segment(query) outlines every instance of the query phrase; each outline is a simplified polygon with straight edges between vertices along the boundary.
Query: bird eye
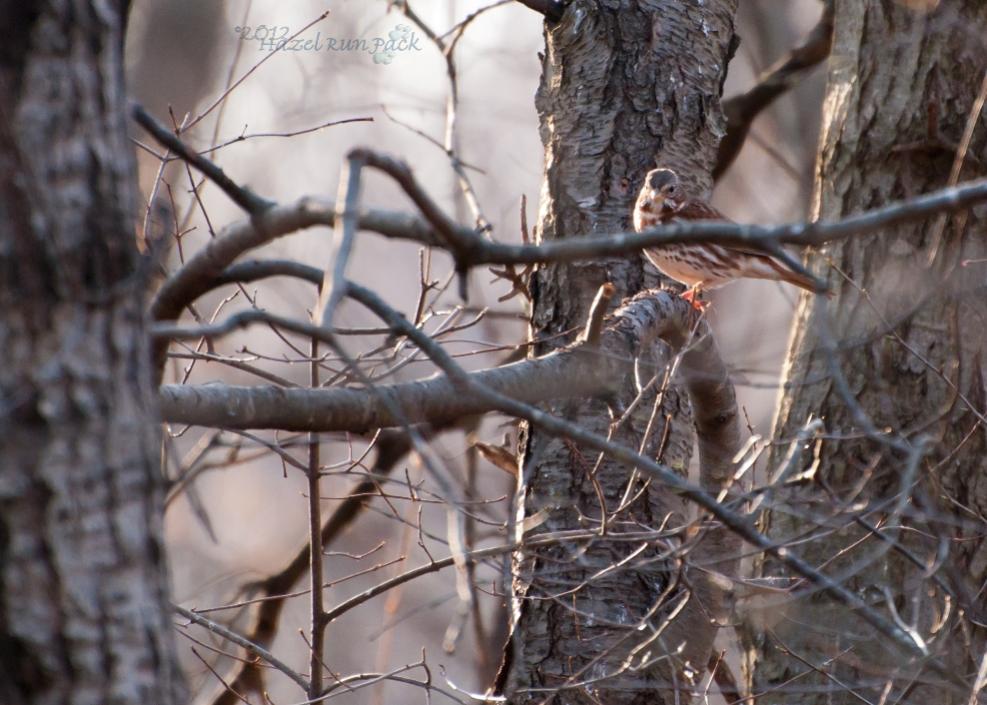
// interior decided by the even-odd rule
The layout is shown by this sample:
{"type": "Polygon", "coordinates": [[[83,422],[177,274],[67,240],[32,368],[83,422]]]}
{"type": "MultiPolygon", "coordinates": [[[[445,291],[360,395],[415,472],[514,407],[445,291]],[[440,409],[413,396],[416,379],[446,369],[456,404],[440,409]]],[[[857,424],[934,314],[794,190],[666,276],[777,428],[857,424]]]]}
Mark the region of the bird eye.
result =
{"type": "Polygon", "coordinates": [[[675,192],[675,188],[674,184],[669,184],[666,188],[666,192],[670,194],[675,192]]]}

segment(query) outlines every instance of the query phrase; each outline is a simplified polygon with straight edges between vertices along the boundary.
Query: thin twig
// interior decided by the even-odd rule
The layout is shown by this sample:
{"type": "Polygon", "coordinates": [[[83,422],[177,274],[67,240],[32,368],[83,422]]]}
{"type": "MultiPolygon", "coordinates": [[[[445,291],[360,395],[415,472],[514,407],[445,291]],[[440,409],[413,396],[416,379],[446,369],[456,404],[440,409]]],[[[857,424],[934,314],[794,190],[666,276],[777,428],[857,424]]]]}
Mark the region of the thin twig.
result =
{"type": "Polygon", "coordinates": [[[200,171],[213,182],[236,203],[253,216],[272,207],[276,204],[259,196],[245,187],[239,185],[231,179],[214,163],[192,150],[181,140],[145,111],[141,105],[133,102],[131,109],[132,118],[145,129],[160,143],[179,156],[187,163],[200,171]]]}
{"type": "Polygon", "coordinates": [[[242,133],[236,137],[227,140],[212,147],[199,151],[198,154],[203,155],[209,154],[234,144],[257,138],[289,138],[321,131],[326,128],[345,124],[363,122],[373,122],[374,118],[368,116],[327,121],[313,127],[284,132],[263,132],[246,134],[242,133]]]}
{"type": "MultiPolygon", "coordinates": [[[[301,579],[309,565],[310,547],[308,541],[296,553],[283,569],[244,588],[249,591],[257,590],[265,595],[249,632],[250,642],[268,644],[273,641],[290,588],[301,579]]],[[[358,484],[325,522],[321,530],[320,540],[323,546],[328,546],[359,516],[362,509],[368,505],[370,493],[377,487],[377,479],[368,479],[358,484]]],[[[379,434],[376,444],[377,454],[370,478],[380,478],[389,474],[400,459],[407,453],[411,446],[406,434],[394,431],[379,434]]],[[[260,693],[262,689],[261,672],[254,663],[239,663],[229,680],[231,687],[245,692],[250,691],[260,693]]],[[[233,701],[224,690],[214,700],[212,705],[232,705],[233,701]]]]}
{"type": "MultiPolygon", "coordinates": [[[[780,546],[767,536],[757,531],[750,519],[722,505],[709,492],[693,485],[674,471],[625,446],[609,441],[604,437],[531,406],[514,400],[475,383],[469,376],[445,351],[394,311],[373,292],[351,284],[350,294],[399,332],[411,338],[462,391],[484,399],[494,408],[513,416],[527,420],[544,431],[610,454],[616,460],[638,467],[671,489],[709,512],[727,527],[749,543],[761,549],[824,592],[857,613],[868,623],[910,654],[927,657],[927,649],[910,634],[872,609],[859,595],[818,570],[784,546],[780,546]]],[[[937,671],[946,672],[942,666],[937,671]]]]}
{"type": "Polygon", "coordinates": [[[194,623],[205,628],[223,638],[234,643],[261,658],[286,675],[303,689],[307,694],[309,685],[308,681],[264,648],[258,645],[229,629],[192,611],[177,605],[173,605],[173,609],[179,614],[194,623]]]}
{"type": "MultiPolygon", "coordinates": [[[[950,188],[958,183],[968,153],[973,134],[987,100],[987,71],[985,71],[980,88],[968,115],[961,140],[956,150],[947,183],[950,188]]],[[[931,264],[938,254],[946,226],[947,217],[944,213],[937,218],[933,230],[926,260],[927,264],[931,264]]],[[[961,217],[956,230],[961,232],[965,226],[965,217],[961,217]]]]}
{"type": "Polygon", "coordinates": [[[228,78],[228,84],[222,94],[211,104],[191,121],[188,126],[189,129],[206,117],[209,113],[224,103],[229,94],[234,90],[264,63],[272,58],[286,47],[291,47],[292,40],[326,18],[330,14],[330,10],[326,10],[310,22],[279,44],[262,59],[254,65],[235,81],[230,84],[229,80],[232,75],[228,78]]]}
{"type": "MultiPolygon", "coordinates": [[[[327,622],[324,618],[323,593],[322,587],[323,577],[323,548],[322,543],[320,451],[321,447],[319,433],[309,433],[307,478],[308,490],[310,593],[310,642],[311,640],[309,698],[314,699],[320,696],[322,691],[325,632],[327,622]]],[[[317,390],[320,386],[319,349],[318,340],[313,338],[310,342],[310,387],[317,390]]]]}

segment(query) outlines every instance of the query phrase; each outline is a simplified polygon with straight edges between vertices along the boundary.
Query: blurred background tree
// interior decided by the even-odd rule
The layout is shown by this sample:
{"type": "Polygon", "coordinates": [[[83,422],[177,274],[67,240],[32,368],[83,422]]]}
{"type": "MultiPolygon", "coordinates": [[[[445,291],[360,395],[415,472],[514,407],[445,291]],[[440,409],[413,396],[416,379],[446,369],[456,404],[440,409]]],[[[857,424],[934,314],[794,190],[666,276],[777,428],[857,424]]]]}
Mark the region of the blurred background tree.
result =
{"type": "MultiPolygon", "coordinates": [[[[853,238],[825,246],[820,252],[838,293],[837,305],[824,309],[803,300],[796,317],[769,465],[808,479],[775,496],[776,506],[763,517],[770,535],[780,543],[811,535],[803,550],[815,563],[824,564],[875,607],[895,615],[963,682],[983,686],[985,663],[984,598],[987,558],[983,519],[987,508],[984,419],[987,400],[984,370],[987,311],[983,294],[987,244],[982,208],[889,228],[877,237],[853,238]]],[[[987,7],[978,2],[932,3],[838,3],[817,164],[812,219],[832,220],[983,175],[987,144],[983,106],[987,88],[987,7]]],[[[774,611],[758,604],[749,634],[749,687],[762,703],[825,703],[903,698],[915,701],[976,702],[975,692],[945,689],[923,662],[913,663],[827,597],[809,592],[774,611]]],[[[768,559],[758,567],[762,575],[780,579],[785,571],[768,559]]]]}

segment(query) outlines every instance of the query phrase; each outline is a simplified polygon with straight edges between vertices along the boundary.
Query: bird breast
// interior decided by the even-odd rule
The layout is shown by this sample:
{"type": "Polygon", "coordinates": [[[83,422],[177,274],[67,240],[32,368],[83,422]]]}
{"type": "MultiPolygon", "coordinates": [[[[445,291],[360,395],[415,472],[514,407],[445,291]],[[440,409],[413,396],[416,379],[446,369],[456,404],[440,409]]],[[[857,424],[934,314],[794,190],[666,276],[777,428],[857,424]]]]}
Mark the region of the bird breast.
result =
{"type": "Polygon", "coordinates": [[[725,256],[719,256],[716,250],[723,249],[716,246],[703,246],[675,244],[645,250],[645,254],[649,261],[665,275],[690,287],[700,284],[706,289],[713,289],[729,282],[735,275],[725,256]]]}

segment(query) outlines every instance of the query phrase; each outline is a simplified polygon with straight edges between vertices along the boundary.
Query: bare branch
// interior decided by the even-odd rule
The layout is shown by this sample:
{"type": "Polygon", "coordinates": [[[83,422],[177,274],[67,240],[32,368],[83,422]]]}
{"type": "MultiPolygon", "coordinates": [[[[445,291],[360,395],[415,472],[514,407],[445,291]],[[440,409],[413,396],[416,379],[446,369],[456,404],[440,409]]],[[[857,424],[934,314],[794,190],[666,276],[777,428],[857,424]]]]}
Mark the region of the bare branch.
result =
{"type": "Polygon", "coordinates": [[[344,167],[339,186],[339,199],[334,221],[333,246],[330,261],[332,269],[326,267],[325,276],[316,307],[316,321],[323,326],[331,326],[334,312],[342,296],[345,286],[345,271],[351,255],[356,234],[361,183],[361,171],[365,163],[360,153],[351,153],[344,163],[344,167]]]}
{"type": "MultiPolygon", "coordinates": [[[[693,334],[691,343],[677,345],[673,339],[667,342],[683,350],[680,367],[692,408],[699,454],[700,484],[704,490],[722,498],[730,488],[734,473],[734,459],[742,446],[736,399],[728,369],[719,354],[715,340],[706,325],[693,334]]],[[[696,563],[716,566],[716,571],[730,578],[738,575],[742,545],[740,535],[731,528],[716,527],[710,529],[696,548],[693,559],[696,563]]],[[[706,590],[706,608],[712,619],[725,624],[731,617],[730,599],[721,588],[706,590]]],[[[706,572],[700,572],[694,579],[716,583],[715,577],[706,572]]]]}
{"type": "Polygon", "coordinates": [[[653,228],[641,233],[618,233],[609,235],[544,242],[538,245],[510,245],[480,241],[472,247],[469,264],[514,264],[579,261],[631,253],[645,248],[701,239],[707,242],[768,248],[775,244],[813,246],[875,232],[883,228],[924,218],[937,213],[962,210],[987,201],[987,179],[979,179],[834,221],[801,222],[775,226],[765,226],[731,223],[723,221],[699,221],[688,223],[677,223],[653,228]]]}
{"type": "MultiPolygon", "coordinates": [[[[246,586],[246,591],[258,590],[266,599],[261,602],[249,633],[250,641],[257,644],[268,645],[272,643],[280,621],[280,616],[287,599],[286,593],[301,579],[308,567],[311,546],[306,542],[283,569],[263,579],[246,586]]],[[[360,514],[377,485],[375,479],[368,479],[359,483],[326,521],[321,530],[321,540],[323,547],[329,546],[360,514]]],[[[383,477],[389,474],[397,463],[413,447],[409,438],[404,432],[381,432],[376,441],[377,454],[371,473],[373,477],[383,477]]],[[[262,674],[255,662],[241,662],[228,680],[232,689],[263,693],[262,674]]],[[[228,690],[222,689],[213,700],[213,705],[232,705],[235,701],[228,690]]],[[[427,435],[439,429],[418,429],[422,435],[427,435]]]]}
{"type": "Polygon", "coordinates": [[[586,326],[580,338],[592,346],[598,343],[605,315],[610,303],[616,292],[616,287],[608,281],[600,287],[591,305],[586,326]]]}
{"type": "Polygon", "coordinates": [[[238,205],[252,216],[274,207],[275,203],[259,196],[247,188],[236,183],[225,174],[223,170],[211,161],[197,153],[155,119],[138,104],[134,103],[131,107],[132,118],[145,129],[159,142],[178,155],[186,162],[200,171],[212,181],[238,205]]]}
{"type": "MultiPolygon", "coordinates": [[[[857,594],[757,530],[751,518],[737,513],[720,503],[704,489],[694,486],[670,468],[638,453],[634,450],[527,404],[512,399],[478,384],[440,347],[391,308],[372,292],[361,287],[351,286],[350,294],[396,330],[413,340],[453,381],[462,392],[477,396],[504,413],[526,420],[550,434],[566,438],[610,455],[617,460],[638,468],[707,511],[747,542],[769,554],[823,592],[856,612],[868,623],[909,654],[927,658],[929,653],[923,643],[916,641],[910,633],[874,610],[857,594]]],[[[955,681],[955,675],[940,664],[930,660],[927,665],[938,674],[955,681]]]]}
{"type": "MultiPolygon", "coordinates": [[[[318,433],[309,433],[307,477],[308,491],[309,544],[310,624],[309,631],[310,637],[309,682],[308,695],[310,699],[317,699],[322,692],[326,621],[323,617],[324,605],[322,586],[323,578],[323,558],[320,469],[321,445],[318,433]]],[[[310,384],[312,389],[318,389],[320,385],[319,347],[318,340],[314,338],[310,342],[310,384]]],[[[323,285],[322,292],[327,289],[323,285]]]]}
{"type": "Polygon", "coordinates": [[[328,344],[334,344],[334,335],[330,330],[258,309],[250,309],[233,315],[220,323],[189,327],[164,324],[158,324],[153,327],[152,337],[156,339],[195,340],[200,338],[215,339],[241,328],[245,328],[255,323],[262,323],[275,326],[288,331],[317,339],[328,344]]]}
{"type": "MultiPolygon", "coordinates": [[[[630,254],[644,248],[697,240],[769,249],[780,244],[812,246],[874,232],[886,227],[922,219],[937,213],[959,211],[987,201],[987,179],[980,179],[835,221],[764,226],[719,222],[695,222],[666,225],[640,233],[624,233],[546,242],[536,245],[511,245],[485,240],[474,231],[451,223],[430,201],[421,201],[436,221],[429,223],[414,215],[378,210],[368,210],[360,213],[359,228],[391,237],[447,247],[467,266],[490,264],[529,264],[549,262],[569,262],[630,254]],[[434,223],[440,223],[443,235],[437,235],[434,223]]],[[[293,204],[273,207],[250,220],[231,224],[163,284],[151,306],[152,317],[157,320],[175,320],[184,307],[215,286],[217,275],[243,253],[284,235],[315,225],[334,225],[335,207],[330,203],[310,198],[303,198],[293,204]]],[[[408,167],[394,164],[393,172],[398,174],[408,167]]],[[[414,191],[416,185],[406,180],[405,184],[414,191]]],[[[419,189],[418,198],[428,199],[419,189]]]]}
{"type": "Polygon", "coordinates": [[[285,664],[267,650],[227,628],[192,611],[177,605],[172,606],[176,612],[187,619],[232,642],[266,661],[286,675],[307,692],[309,684],[306,679],[285,664]]]}
{"type": "Polygon", "coordinates": [[[437,234],[445,247],[456,259],[458,264],[466,258],[474,245],[483,241],[473,230],[467,231],[470,235],[463,237],[460,233],[460,228],[443,212],[416,180],[410,168],[405,162],[365,149],[356,149],[349,152],[348,159],[360,158],[368,167],[375,168],[391,176],[412,200],[437,234]]]}
{"type": "MultiPolygon", "coordinates": [[[[282,236],[318,225],[333,226],[335,219],[335,207],[331,202],[305,197],[291,204],[273,207],[249,219],[229,225],[192,257],[163,283],[150,305],[150,313],[153,320],[176,320],[186,306],[214,287],[221,272],[242,254],[282,236]]],[[[370,230],[391,237],[438,245],[439,241],[431,227],[419,217],[401,213],[375,210],[361,213],[359,221],[361,229],[370,230]]],[[[167,341],[159,341],[153,345],[156,379],[160,379],[164,366],[167,341]]],[[[460,228],[459,237],[469,237],[473,231],[460,228]]]]}
{"type": "MultiPolygon", "coordinates": [[[[315,389],[213,385],[164,385],[161,389],[161,409],[163,417],[171,422],[231,428],[274,428],[299,431],[347,430],[355,433],[401,424],[391,409],[400,409],[409,422],[441,422],[492,410],[489,404],[473,396],[460,394],[453,380],[444,375],[427,380],[377,387],[375,391],[349,388],[315,389]]],[[[493,369],[469,373],[476,382],[507,396],[533,403],[559,397],[591,396],[606,393],[629,369],[643,342],[660,336],[678,326],[687,328],[692,309],[686,302],[667,292],[651,292],[651,296],[640,297],[616,312],[596,347],[576,345],[537,359],[521,361],[493,369]]],[[[155,326],[155,336],[196,338],[222,334],[237,327],[254,322],[270,323],[304,336],[314,336],[329,343],[333,336],[328,330],[257,310],[241,312],[219,325],[183,329],[172,326],[155,326]]]]}
{"type": "Polygon", "coordinates": [[[521,4],[543,15],[548,22],[558,22],[562,17],[565,7],[559,0],[516,0],[521,4]]]}
{"type": "Polygon", "coordinates": [[[829,56],[832,41],[833,25],[833,0],[826,0],[820,20],[799,45],[785,57],[777,62],[758,78],[758,83],[748,91],[724,101],[722,105],[727,122],[727,133],[719,145],[716,164],[713,170],[714,180],[718,180],[729,167],[739,153],[746,139],[753,120],[778,97],[794,87],[803,74],[823,61],[829,56]]]}
{"type": "Polygon", "coordinates": [[[236,283],[245,283],[276,276],[289,276],[307,281],[321,288],[324,278],[324,271],[316,267],[289,260],[251,260],[238,263],[227,268],[214,280],[217,285],[236,283]]]}
{"type": "MultiPolygon", "coordinates": [[[[393,176],[425,216],[425,221],[414,215],[375,210],[360,213],[357,227],[389,236],[447,248],[456,260],[458,270],[485,264],[532,264],[542,262],[564,262],[624,255],[651,247],[698,239],[725,244],[742,245],[776,252],[779,244],[813,245],[875,231],[888,226],[919,219],[937,213],[961,210],[987,200],[987,179],[973,181],[833,222],[799,223],[769,227],[721,222],[692,222],[667,225],[641,233],[627,233],[544,242],[538,245],[510,245],[488,241],[473,229],[458,226],[445,215],[419,185],[406,164],[368,150],[353,150],[350,154],[393,176]]],[[[186,306],[215,286],[217,275],[243,253],[286,234],[315,225],[334,225],[336,217],[334,205],[304,197],[292,205],[265,207],[248,220],[232,224],[212,240],[162,285],[150,308],[153,320],[175,320],[186,306]]],[[[153,350],[158,379],[162,375],[167,343],[159,340],[153,350]]]]}
{"type": "MultiPolygon", "coordinates": [[[[268,243],[277,238],[315,226],[333,226],[335,221],[335,206],[331,201],[310,197],[304,197],[292,203],[276,206],[251,219],[230,224],[226,227],[163,283],[151,305],[151,315],[156,320],[172,320],[178,317],[184,307],[212,288],[216,276],[245,252],[268,243]]],[[[387,237],[404,239],[438,246],[440,242],[430,225],[417,216],[393,211],[371,210],[360,213],[359,229],[374,231],[387,237]]],[[[467,228],[458,228],[458,237],[467,237],[473,232],[467,228]]]]}
{"type": "MultiPolygon", "coordinates": [[[[694,486],[670,469],[639,453],[519,401],[543,375],[533,375],[527,367],[524,374],[517,374],[520,363],[496,370],[467,374],[439,345],[368,290],[350,283],[348,294],[367,306],[395,331],[410,338],[446,373],[446,377],[402,386],[413,393],[439,385],[442,392],[417,396],[413,406],[400,406],[411,418],[425,404],[446,395],[446,402],[468,399],[477,410],[483,407],[525,419],[550,433],[571,439],[640,469],[709,512],[740,537],[770,554],[821,590],[859,613],[862,618],[910,653],[925,655],[925,648],[914,641],[908,633],[873,610],[856,594],[756,530],[749,519],[724,506],[705,490],[694,486]],[[488,386],[488,378],[506,369],[514,373],[511,378],[493,381],[507,382],[518,390],[517,397],[488,386]]],[[[272,399],[264,401],[270,413],[268,421],[273,427],[284,428],[285,410],[302,406],[313,419],[326,412],[325,406],[304,398],[286,403],[285,394],[333,394],[343,398],[350,396],[348,413],[336,415],[339,423],[352,424],[351,414],[364,414],[357,421],[365,427],[381,426],[380,418],[368,418],[368,392],[361,390],[238,390],[240,405],[232,405],[228,396],[213,406],[211,418],[226,418],[226,424],[238,417],[255,418],[258,392],[272,394],[272,399]]],[[[664,292],[650,293],[633,298],[621,310],[624,314],[604,335],[601,343],[613,338],[622,338],[629,332],[653,331],[674,319],[674,307],[684,303],[664,292]],[[630,326],[631,330],[613,334],[619,326],[630,326]],[[637,315],[637,320],[628,315],[631,310],[637,315]]],[[[162,391],[164,414],[179,412],[190,415],[177,420],[189,421],[196,407],[189,408],[175,402],[190,391],[188,387],[165,387],[162,391]]],[[[208,386],[193,389],[187,400],[200,401],[215,392],[208,386]]],[[[374,398],[391,398],[391,406],[397,406],[397,400],[390,396],[398,385],[377,388],[374,398]]],[[[550,387],[564,388],[582,375],[565,378],[564,384],[554,379],[550,387]]],[[[530,364],[566,358],[565,353],[547,356],[530,364]]],[[[610,357],[601,354],[592,367],[599,370],[610,357]]],[[[533,402],[545,398],[540,389],[533,402]]],[[[460,409],[455,416],[468,414],[460,409]]]]}
{"type": "Polygon", "coordinates": [[[246,134],[242,133],[216,145],[200,151],[199,154],[210,154],[233,144],[261,138],[290,138],[317,132],[333,126],[361,122],[374,122],[374,117],[362,117],[348,118],[327,121],[313,127],[284,132],[263,132],[246,134]]]}
{"type": "MultiPolygon", "coordinates": [[[[592,541],[603,541],[607,540],[624,542],[657,541],[670,535],[675,532],[663,531],[629,532],[602,535],[596,531],[570,530],[535,535],[528,537],[522,542],[492,546],[463,552],[461,556],[463,561],[473,564],[483,558],[514,552],[520,549],[529,549],[553,545],[565,542],[592,541]]],[[[460,557],[450,556],[442,559],[433,560],[428,563],[395,576],[349,598],[327,612],[326,616],[329,621],[336,619],[357,606],[395,587],[427,574],[453,565],[460,557]]]]}

